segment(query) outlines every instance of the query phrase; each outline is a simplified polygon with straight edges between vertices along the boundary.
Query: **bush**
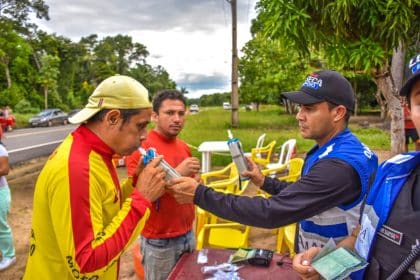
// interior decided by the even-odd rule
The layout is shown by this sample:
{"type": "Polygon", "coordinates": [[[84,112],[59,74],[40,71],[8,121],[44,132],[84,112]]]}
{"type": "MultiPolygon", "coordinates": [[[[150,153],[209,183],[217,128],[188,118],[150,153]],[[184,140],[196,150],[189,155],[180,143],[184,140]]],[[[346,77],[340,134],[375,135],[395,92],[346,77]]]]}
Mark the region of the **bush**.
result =
{"type": "Polygon", "coordinates": [[[33,114],[38,112],[41,110],[37,107],[33,107],[28,100],[24,99],[23,99],[17,103],[14,108],[14,111],[18,113],[25,114],[33,114]]]}

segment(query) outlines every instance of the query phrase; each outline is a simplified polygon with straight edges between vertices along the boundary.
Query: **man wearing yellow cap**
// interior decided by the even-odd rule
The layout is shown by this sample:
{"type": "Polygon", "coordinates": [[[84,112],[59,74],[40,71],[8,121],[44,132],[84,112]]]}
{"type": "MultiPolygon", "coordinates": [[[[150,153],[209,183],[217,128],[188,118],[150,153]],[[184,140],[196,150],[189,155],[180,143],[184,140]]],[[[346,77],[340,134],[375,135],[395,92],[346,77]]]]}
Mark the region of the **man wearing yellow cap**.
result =
{"type": "Polygon", "coordinates": [[[35,187],[33,217],[30,242],[30,249],[24,279],[118,279],[119,259],[122,253],[135,241],[149,216],[151,204],[164,193],[164,171],[158,166],[159,158],[155,159],[142,170],[138,169],[139,177],[134,187],[130,178],[120,185],[112,160],[112,154],[126,155],[133,152],[145,138],[147,125],[151,116],[151,105],[148,98],[148,91],[138,82],[130,77],[117,75],[104,80],[91,95],[85,108],[69,120],[73,123],[81,123],[51,155],[39,176],[35,187]]]}

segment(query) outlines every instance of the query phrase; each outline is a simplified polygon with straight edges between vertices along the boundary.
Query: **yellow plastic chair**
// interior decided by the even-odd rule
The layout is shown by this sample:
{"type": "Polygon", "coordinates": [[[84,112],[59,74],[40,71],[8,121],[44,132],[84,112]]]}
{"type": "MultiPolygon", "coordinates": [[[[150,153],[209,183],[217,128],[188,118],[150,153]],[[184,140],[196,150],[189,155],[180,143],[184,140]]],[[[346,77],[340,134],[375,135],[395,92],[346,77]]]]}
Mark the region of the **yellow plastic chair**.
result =
{"type": "Polygon", "coordinates": [[[296,233],[296,223],[294,223],[280,228],[278,230],[276,249],[277,254],[278,253],[283,253],[281,254],[289,253],[289,256],[292,257],[295,255],[294,244],[296,233]]]}
{"type": "Polygon", "coordinates": [[[201,208],[197,206],[196,205],[196,209],[195,214],[196,214],[195,219],[195,235],[197,240],[198,236],[198,235],[204,225],[210,223],[209,218],[210,216],[208,212],[201,208]]]}
{"type": "Polygon", "coordinates": [[[239,176],[238,171],[235,164],[232,162],[224,168],[220,170],[204,173],[201,176],[203,184],[214,189],[215,190],[227,193],[236,193],[239,189],[239,176]]]}
{"type": "Polygon", "coordinates": [[[289,182],[293,182],[297,181],[300,177],[304,162],[305,161],[301,158],[292,158],[290,161],[284,164],[270,168],[264,169],[261,171],[264,176],[269,176],[273,178],[277,178],[280,180],[289,182]]]}
{"type": "Polygon", "coordinates": [[[204,224],[198,234],[197,241],[197,250],[201,250],[203,248],[248,248],[248,238],[250,230],[250,226],[248,226],[237,223],[232,222],[218,223],[218,217],[212,214],[208,213],[210,222],[209,224],[204,224]]]}
{"type": "Polygon", "coordinates": [[[266,164],[270,163],[271,157],[276,141],[271,141],[269,144],[263,147],[259,148],[252,148],[251,151],[251,158],[254,162],[263,166],[268,165],[266,164]]]}
{"type": "Polygon", "coordinates": [[[201,174],[201,178],[203,182],[204,185],[208,185],[209,183],[217,181],[220,182],[220,180],[227,180],[232,178],[238,175],[238,172],[236,166],[233,161],[231,163],[227,165],[227,166],[220,170],[213,171],[201,174]]]}
{"type": "Polygon", "coordinates": [[[288,174],[285,176],[278,177],[279,180],[290,182],[295,182],[300,178],[302,170],[304,164],[304,160],[301,158],[292,158],[289,163],[288,166],[288,174]]]}

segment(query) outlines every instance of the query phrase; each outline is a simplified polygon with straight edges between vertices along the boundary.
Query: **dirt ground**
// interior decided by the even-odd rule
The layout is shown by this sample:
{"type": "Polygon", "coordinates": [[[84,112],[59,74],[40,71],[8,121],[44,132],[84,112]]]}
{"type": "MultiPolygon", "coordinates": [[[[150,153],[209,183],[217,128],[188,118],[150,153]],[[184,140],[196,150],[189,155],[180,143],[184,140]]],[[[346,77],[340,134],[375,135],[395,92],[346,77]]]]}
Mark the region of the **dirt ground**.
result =
{"type": "MultiPolygon", "coordinates": [[[[8,176],[8,179],[12,194],[12,202],[11,213],[9,217],[9,222],[12,227],[15,245],[17,262],[10,268],[0,273],[0,279],[8,280],[11,279],[22,279],[25,268],[28,250],[30,228],[31,224],[33,199],[33,193],[34,187],[39,171],[45,162],[46,158],[41,158],[13,168],[8,176]]],[[[252,228],[250,234],[250,246],[255,247],[275,250],[276,237],[273,230],[252,228]]],[[[123,254],[121,261],[120,279],[127,280],[133,280],[137,279],[135,274],[132,254],[131,249],[123,254]]],[[[376,151],[381,161],[389,157],[389,152],[385,151],[376,151]]],[[[120,175],[125,173],[124,167],[118,169],[120,175]]]]}

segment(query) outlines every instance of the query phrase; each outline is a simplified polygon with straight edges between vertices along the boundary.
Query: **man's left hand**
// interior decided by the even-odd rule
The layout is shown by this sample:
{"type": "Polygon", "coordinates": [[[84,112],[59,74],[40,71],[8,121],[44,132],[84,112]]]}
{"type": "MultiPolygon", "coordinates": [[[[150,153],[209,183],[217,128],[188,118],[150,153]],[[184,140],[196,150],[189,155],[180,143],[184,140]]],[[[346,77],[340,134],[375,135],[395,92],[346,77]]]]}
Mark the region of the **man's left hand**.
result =
{"type": "Polygon", "coordinates": [[[200,169],[201,168],[199,159],[195,157],[188,157],[176,167],[176,170],[183,176],[184,176],[188,177],[193,176],[198,173],[199,173],[200,169]]]}

